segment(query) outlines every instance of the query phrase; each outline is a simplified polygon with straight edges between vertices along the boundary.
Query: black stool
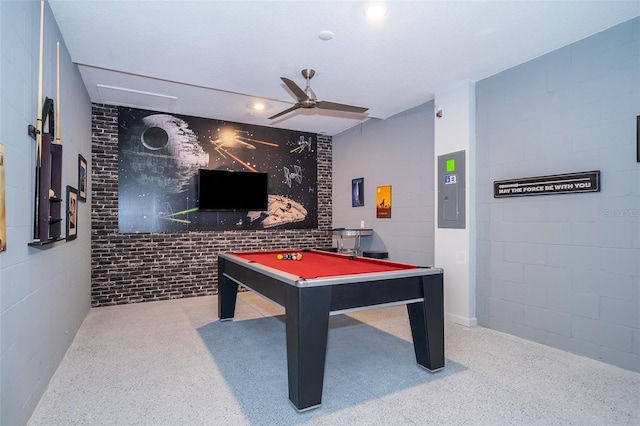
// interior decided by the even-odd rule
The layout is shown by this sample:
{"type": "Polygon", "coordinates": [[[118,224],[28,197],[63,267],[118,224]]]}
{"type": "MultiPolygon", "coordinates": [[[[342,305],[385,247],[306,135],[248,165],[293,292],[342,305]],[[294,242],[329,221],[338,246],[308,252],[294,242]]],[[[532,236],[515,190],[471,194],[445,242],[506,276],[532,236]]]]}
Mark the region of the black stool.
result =
{"type": "Polygon", "coordinates": [[[378,259],[388,259],[388,252],[382,251],[363,251],[363,257],[373,258],[378,259]]]}

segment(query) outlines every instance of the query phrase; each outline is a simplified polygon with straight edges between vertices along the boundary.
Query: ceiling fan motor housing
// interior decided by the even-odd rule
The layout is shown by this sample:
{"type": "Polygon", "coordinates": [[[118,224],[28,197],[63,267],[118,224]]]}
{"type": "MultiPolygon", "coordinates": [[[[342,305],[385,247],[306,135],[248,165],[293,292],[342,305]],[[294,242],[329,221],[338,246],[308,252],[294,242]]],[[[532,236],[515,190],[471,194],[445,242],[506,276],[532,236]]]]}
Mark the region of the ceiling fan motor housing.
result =
{"type": "Polygon", "coordinates": [[[304,78],[308,80],[312,78],[315,74],[315,70],[308,68],[307,69],[303,69],[301,72],[304,78]]]}

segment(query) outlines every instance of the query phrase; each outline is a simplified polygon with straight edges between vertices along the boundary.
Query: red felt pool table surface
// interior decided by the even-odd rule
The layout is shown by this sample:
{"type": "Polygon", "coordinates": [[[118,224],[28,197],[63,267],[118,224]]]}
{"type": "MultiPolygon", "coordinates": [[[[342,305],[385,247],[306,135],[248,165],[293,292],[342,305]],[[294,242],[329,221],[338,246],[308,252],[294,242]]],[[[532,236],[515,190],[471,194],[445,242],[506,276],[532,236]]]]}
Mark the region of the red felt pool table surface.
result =
{"type": "Polygon", "coordinates": [[[359,274],[387,272],[414,269],[418,268],[417,266],[382,260],[312,250],[307,252],[291,250],[283,251],[237,252],[232,254],[248,261],[252,262],[307,279],[359,274]],[[302,260],[277,260],[277,254],[296,253],[302,254],[302,260]]]}

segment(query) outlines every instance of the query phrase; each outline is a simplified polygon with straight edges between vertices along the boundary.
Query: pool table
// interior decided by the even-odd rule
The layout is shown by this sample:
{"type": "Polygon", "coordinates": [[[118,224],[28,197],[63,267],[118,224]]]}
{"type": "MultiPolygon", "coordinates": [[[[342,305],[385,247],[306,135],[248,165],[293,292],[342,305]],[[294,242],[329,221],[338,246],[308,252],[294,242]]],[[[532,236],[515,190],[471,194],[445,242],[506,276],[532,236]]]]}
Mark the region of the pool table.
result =
{"type": "Polygon", "coordinates": [[[238,285],[242,285],[284,308],[285,312],[289,399],[299,412],[318,407],[321,403],[329,322],[329,315],[367,308],[403,304],[407,306],[417,364],[432,372],[444,368],[443,269],[422,267],[389,261],[314,250],[295,251],[287,250],[222,253],[218,257],[218,316],[221,321],[232,319],[234,315],[238,285]],[[302,253],[302,260],[277,260],[277,254],[302,253]]]}

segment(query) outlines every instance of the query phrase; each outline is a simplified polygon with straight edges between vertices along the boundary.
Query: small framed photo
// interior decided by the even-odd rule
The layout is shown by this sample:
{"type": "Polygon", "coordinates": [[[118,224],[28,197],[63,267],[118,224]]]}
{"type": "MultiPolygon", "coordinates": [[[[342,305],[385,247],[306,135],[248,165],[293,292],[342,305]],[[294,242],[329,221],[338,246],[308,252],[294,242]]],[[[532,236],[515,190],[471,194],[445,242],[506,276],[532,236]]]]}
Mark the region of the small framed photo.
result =
{"type": "Polygon", "coordinates": [[[5,201],[6,197],[5,186],[5,178],[4,149],[4,145],[0,144],[0,253],[6,250],[7,231],[6,220],[6,206],[5,201]]]}
{"type": "Polygon", "coordinates": [[[66,186],[66,205],[67,209],[66,224],[66,240],[69,241],[77,238],[77,220],[78,216],[77,211],[78,195],[78,191],[74,188],[70,186],[66,186]]]}
{"type": "Polygon", "coordinates": [[[352,198],[352,207],[357,207],[364,206],[364,178],[358,178],[352,180],[352,192],[351,190],[352,198]]]}
{"type": "Polygon", "coordinates": [[[86,159],[80,154],[78,156],[78,199],[83,202],[86,202],[87,182],[88,167],[86,159]]]}
{"type": "Polygon", "coordinates": [[[640,116],[637,116],[636,127],[636,134],[637,152],[637,162],[640,162],[640,116]]]}
{"type": "Polygon", "coordinates": [[[378,186],[376,192],[376,218],[391,218],[391,191],[392,187],[389,185],[385,186],[378,186]]]}

